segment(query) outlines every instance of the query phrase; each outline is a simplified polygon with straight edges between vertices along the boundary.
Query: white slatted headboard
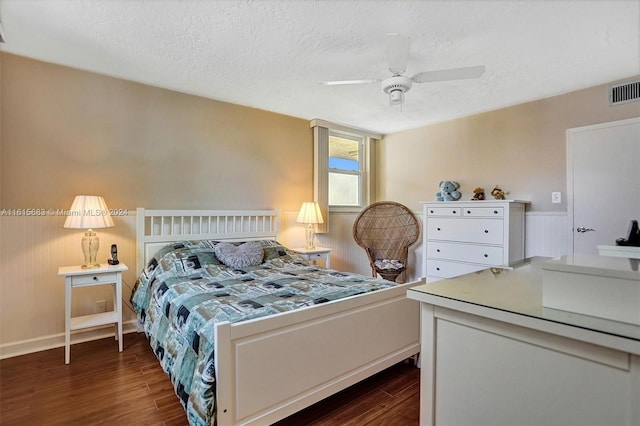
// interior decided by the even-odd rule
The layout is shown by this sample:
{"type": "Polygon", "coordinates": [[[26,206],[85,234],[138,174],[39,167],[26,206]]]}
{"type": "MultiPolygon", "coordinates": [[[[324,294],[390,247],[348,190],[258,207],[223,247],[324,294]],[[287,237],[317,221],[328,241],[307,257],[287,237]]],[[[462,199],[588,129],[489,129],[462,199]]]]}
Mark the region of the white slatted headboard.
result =
{"type": "Polygon", "coordinates": [[[137,220],[136,241],[137,245],[136,266],[138,274],[145,267],[147,263],[160,248],[168,243],[183,240],[199,240],[208,239],[230,241],[240,241],[264,239],[275,239],[277,235],[278,225],[277,211],[273,210],[153,210],[137,208],[137,220]]]}

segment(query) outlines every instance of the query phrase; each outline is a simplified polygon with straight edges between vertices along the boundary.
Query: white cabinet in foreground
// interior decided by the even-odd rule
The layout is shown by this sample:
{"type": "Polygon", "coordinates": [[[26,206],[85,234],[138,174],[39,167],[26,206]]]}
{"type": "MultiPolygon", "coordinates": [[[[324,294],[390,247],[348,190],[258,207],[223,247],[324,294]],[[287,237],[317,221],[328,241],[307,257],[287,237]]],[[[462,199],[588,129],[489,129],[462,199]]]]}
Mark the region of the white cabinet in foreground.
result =
{"type": "Polygon", "coordinates": [[[483,425],[504,426],[533,425],[619,425],[636,426],[640,424],[640,326],[549,309],[542,306],[542,272],[537,262],[510,270],[490,270],[411,288],[407,297],[421,302],[421,425],[483,425]]]}

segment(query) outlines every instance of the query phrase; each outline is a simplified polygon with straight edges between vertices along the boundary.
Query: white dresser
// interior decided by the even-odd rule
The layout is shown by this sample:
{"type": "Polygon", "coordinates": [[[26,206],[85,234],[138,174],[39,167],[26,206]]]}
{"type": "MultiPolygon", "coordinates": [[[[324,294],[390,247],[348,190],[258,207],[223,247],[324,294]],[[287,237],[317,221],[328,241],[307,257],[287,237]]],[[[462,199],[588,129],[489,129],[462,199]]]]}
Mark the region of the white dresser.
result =
{"type": "Polygon", "coordinates": [[[483,201],[423,202],[424,243],[423,276],[427,278],[427,282],[434,282],[443,278],[449,278],[484,269],[491,266],[505,266],[524,259],[524,241],[525,205],[529,202],[513,200],[485,200],[483,201]]]}

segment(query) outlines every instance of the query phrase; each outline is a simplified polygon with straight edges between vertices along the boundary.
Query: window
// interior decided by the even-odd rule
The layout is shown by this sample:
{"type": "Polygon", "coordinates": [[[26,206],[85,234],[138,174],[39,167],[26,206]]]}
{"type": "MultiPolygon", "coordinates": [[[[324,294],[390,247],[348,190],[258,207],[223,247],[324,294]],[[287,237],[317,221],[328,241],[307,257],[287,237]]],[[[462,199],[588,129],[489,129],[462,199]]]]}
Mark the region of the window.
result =
{"type": "Polygon", "coordinates": [[[373,199],[374,170],[371,166],[374,162],[373,155],[375,151],[373,147],[375,141],[381,139],[381,135],[328,122],[314,118],[310,124],[314,131],[314,201],[318,202],[322,211],[325,223],[319,224],[317,232],[328,232],[328,220],[330,211],[347,211],[354,212],[359,211],[373,199]]]}
{"type": "Polygon", "coordinates": [[[356,207],[362,206],[363,190],[363,174],[364,170],[362,162],[364,143],[364,138],[329,131],[328,168],[328,202],[329,206],[356,207]]]}

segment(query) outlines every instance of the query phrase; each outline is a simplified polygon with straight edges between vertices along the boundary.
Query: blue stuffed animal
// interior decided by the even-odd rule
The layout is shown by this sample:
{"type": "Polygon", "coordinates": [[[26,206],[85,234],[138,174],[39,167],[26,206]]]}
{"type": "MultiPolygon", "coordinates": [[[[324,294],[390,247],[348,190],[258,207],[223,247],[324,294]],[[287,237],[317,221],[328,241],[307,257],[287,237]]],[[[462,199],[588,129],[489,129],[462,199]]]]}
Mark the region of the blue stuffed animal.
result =
{"type": "Polygon", "coordinates": [[[461,198],[461,193],[457,190],[460,186],[457,182],[453,181],[440,181],[439,184],[440,191],[436,193],[436,201],[455,201],[461,198]]]}

